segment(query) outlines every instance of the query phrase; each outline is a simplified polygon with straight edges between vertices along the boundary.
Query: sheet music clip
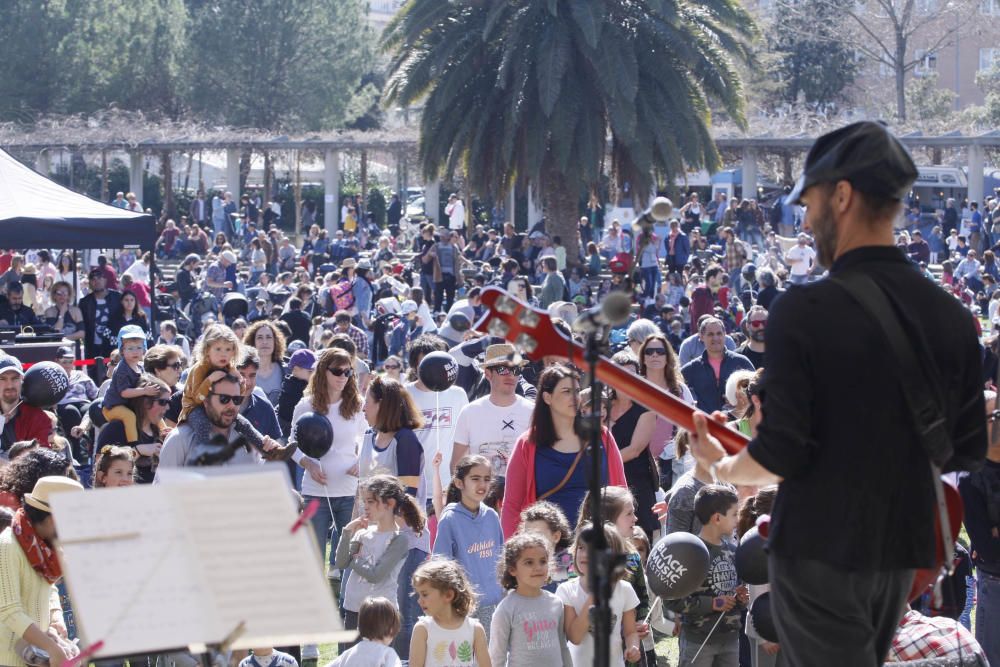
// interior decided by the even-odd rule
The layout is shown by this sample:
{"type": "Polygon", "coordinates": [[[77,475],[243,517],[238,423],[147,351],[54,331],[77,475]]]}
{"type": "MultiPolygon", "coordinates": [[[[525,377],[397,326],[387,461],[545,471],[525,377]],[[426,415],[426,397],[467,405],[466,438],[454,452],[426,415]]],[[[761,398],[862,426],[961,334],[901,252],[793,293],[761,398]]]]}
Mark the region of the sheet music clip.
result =
{"type": "Polygon", "coordinates": [[[189,652],[200,657],[200,664],[204,667],[225,667],[228,663],[228,658],[232,645],[246,632],[246,625],[245,621],[241,621],[220,643],[211,645],[201,644],[193,644],[188,647],[189,652]]]}
{"type": "Polygon", "coordinates": [[[240,623],[224,638],[219,647],[219,651],[225,654],[229,652],[232,646],[246,631],[246,621],[240,621],[240,623]]]}
{"type": "Polygon", "coordinates": [[[64,662],[64,667],[76,667],[76,665],[82,665],[87,663],[89,658],[91,657],[103,648],[104,644],[104,640],[99,640],[80,652],[78,655],[64,662]]]}
{"type": "Polygon", "coordinates": [[[317,513],[320,504],[319,500],[314,498],[314,499],[310,501],[292,526],[290,531],[292,534],[296,533],[299,529],[317,513]]]}

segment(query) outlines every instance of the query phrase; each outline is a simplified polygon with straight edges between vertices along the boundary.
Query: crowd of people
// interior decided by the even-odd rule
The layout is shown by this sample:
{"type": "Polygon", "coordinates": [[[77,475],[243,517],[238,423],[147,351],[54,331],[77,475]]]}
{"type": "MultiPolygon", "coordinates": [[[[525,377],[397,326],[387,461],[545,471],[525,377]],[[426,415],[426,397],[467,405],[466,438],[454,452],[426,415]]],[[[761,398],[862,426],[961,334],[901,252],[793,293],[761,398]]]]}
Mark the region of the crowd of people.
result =
{"type": "MultiPolygon", "coordinates": [[[[775,487],[725,486],[689,452],[689,435],[614,387],[598,397],[581,388],[581,371],[559,357],[528,361],[509,342],[472,329],[483,313],[482,289],[493,284],[546,311],[568,336],[575,317],[614,290],[633,297],[633,314],[608,337],[614,362],[704,412],[725,414],[731,427],[752,438],[763,415],[770,309],[787,291],[822,278],[812,237],[801,229],[802,209],[782,196],[771,211],[751,200],[687,198],[671,219],[646,228],[610,220],[602,232],[582,217],[576,239],[548,235],[543,225],[520,233],[512,223],[467,228],[452,196],[448,225],[423,224],[410,244],[403,243],[397,197],[389,230],[368,229],[359,201],[346,205],[333,237],[314,223],[301,244],[294,244],[254,195],[221,194],[210,202],[201,194],[184,220],[166,222],[155,254],[181,260],[175,276],[163,276],[149,253],[103,252],[79,274],[67,257],[43,249],[0,253],[0,326],[51,328],[67,340],[55,359],[68,374],[70,390],[50,412],[20,402],[23,365],[13,356],[0,357],[0,448],[6,460],[0,474],[0,516],[14,527],[0,534],[0,664],[25,664],[16,644],[21,639],[49,652],[54,667],[75,653],[68,600],[48,600],[58,565],[51,551],[55,530],[44,499],[69,477],[94,487],[153,483],[162,468],[278,461],[286,466],[303,503],[320,500],[312,524],[346,628],[359,630],[359,642],[341,645],[335,665],[390,665],[398,657],[414,667],[552,664],[589,666],[594,658],[584,528],[604,529],[608,543],[626,560],[613,585],[612,664],[663,665],[655,642],[671,625],[680,637],[680,665],[773,665],[782,648],[747,623],[747,607],[767,589],[742,585],[732,565],[735,542],[774,501],[775,487]],[[697,592],[654,611],[643,565],[657,539],[680,530],[701,536],[711,555],[710,575],[697,592]],[[602,406],[602,514],[599,524],[587,505],[589,481],[577,416],[595,400],[602,406]],[[296,447],[295,424],[313,413],[326,416],[334,434],[328,452],[314,459],[296,447]],[[424,357],[448,351],[459,366],[455,384],[436,392],[417,373],[424,357]],[[38,559],[23,550],[26,535],[40,547],[38,559]],[[212,244],[202,227],[218,222],[212,244]],[[49,584],[25,588],[35,574],[49,584]]],[[[903,619],[890,660],[940,657],[1000,664],[1000,538],[1000,452],[993,449],[985,470],[962,478],[968,528],[967,577],[951,577],[944,605],[926,596],[903,619]],[[968,628],[976,607],[975,637],[968,628]]],[[[969,223],[947,213],[925,242],[916,217],[897,236],[901,253],[921,272],[962,301],[978,326],[996,321],[998,267],[990,245],[998,202],[970,206],[969,223]]],[[[256,648],[246,664],[263,667],[318,660],[318,646],[256,648]]],[[[984,331],[982,382],[991,417],[999,344],[990,330],[984,331]]]]}

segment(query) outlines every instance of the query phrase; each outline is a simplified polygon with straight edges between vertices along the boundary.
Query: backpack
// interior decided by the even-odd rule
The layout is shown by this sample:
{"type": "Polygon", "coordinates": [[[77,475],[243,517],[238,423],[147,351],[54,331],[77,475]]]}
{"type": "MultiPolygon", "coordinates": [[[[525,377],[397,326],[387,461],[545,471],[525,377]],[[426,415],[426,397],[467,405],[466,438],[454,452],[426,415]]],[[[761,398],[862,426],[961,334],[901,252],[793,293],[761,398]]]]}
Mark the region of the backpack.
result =
{"type": "Polygon", "coordinates": [[[626,252],[620,252],[611,259],[609,263],[609,268],[612,273],[624,273],[626,274],[630,272],[632,261],[631,255],[626,252]]]}
{"type": "Polygon", "coordinates": [[[351,281],[346,280],[342,280],[330,288],[329,293],[329,298],[335,307],[335,311],[348,310],[354,306],[355,302],[355,298],[353,294],[353,285],[351,281]]]}

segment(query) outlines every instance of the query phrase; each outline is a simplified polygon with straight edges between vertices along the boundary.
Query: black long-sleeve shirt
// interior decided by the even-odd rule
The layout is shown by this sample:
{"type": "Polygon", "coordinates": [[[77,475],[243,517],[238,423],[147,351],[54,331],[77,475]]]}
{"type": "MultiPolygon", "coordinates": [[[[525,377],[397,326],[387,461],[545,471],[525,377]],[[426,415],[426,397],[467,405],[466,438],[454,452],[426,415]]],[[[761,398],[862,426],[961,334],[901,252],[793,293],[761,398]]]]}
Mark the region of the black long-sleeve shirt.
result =
{"type": "MultiPolygon", "coordinates": [[[[927,456],[916,439],[910,415],[903,398],[896,363],[877,323],[869,319],[843,288],[829,280],[790,288],[773,306],[769,316],[765,357],[766,381],[762,423],[748,449],[755,460],[783,479],[773,510],[769,542],[775,553],[784,557],[814,559],[851,571],[930,567],[934,561],[934,494],[927,456]]],[[[987,449],[979,347],[971,315],[961,304],[918,272],[898,248],[864,247],[846,253],[835,262],[830,272],[864,271],[883,287],[901,311],[904,331],[913,334],[918,355],[931,354],[943,384],[944,414],[956,453],[948,469],[978,469],[987,449]]]]}
{"type": "Polygon", "coordinates": [[[1000,576],[1000,463],[988,461],[980,472],[963,474],[960,478],[959,487],[963,501],[965,512],[964,522],[971,541],[971,551],[975,551],[975,564],[981,569],[995,576],[1000,576]]]}

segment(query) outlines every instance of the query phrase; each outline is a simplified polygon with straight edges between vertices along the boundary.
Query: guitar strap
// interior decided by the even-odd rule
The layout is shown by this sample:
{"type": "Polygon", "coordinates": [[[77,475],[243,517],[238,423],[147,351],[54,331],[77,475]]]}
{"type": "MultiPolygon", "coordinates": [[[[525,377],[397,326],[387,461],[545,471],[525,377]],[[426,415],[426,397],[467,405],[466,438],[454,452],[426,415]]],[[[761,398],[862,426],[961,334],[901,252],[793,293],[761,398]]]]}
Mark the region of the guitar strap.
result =
{"type": "Polygon", "coordinates": [[[950,575],[954,567],[954,546],[951,536],[950,518],[945,500],[941,476],[944,459],[953,450],[943,413],[942,400],[936,391],[941,385],[934,368],[933,357],[923,355],[923,364],[918,356],[912,338],[905,333],[893,304],[883,288],[869,276],[859,271],[829,277],[836,284],[842,287],[879,327],[897,364],[901,390],[912,417],[920,443],[929,457],[939,519],[945,567],[950,575]]]}

